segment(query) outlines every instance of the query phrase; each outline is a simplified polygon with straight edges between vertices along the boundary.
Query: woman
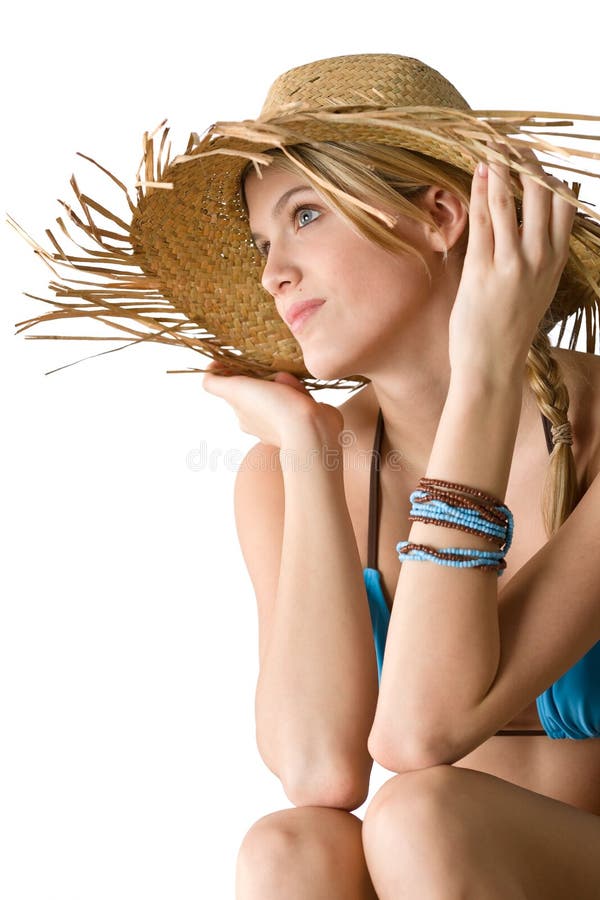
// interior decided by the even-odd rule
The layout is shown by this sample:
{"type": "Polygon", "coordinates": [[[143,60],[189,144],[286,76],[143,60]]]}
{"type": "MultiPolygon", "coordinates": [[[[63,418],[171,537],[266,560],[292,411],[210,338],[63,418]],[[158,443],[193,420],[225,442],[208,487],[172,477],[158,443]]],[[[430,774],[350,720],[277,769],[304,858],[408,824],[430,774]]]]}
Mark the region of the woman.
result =
{"type": "MultiPolygon", "coordinates": [[[[519,227],[506,167],[500,162],[478,170],[472,181],[469,210],[458,195],[435,183],[417,192],[414,200],[434,225],[399,216],[398,235],[422,254],[432,277],[413,254],[394,254],[360,235],[281,154],[260,178],[250,167],[243,186],[254,240],[265,261],[261,281],[285,321],[298,302],[317,300],[290,325],[311,374],[327,381],[359,371],[371,384],[338,408],[315,403],[301,383],[289,374],[275,376],[278,385],[240,377],[205,376],[204,389],[231,403],[244,430],[259,437],[237,475],[236,509],[239,537],[259,604],[260,670],[256,701],[257,739],[264,761],[279,777],[296,808],[267,815],[251,828],[239,852],[237,897],[462,897],[593,897],[600,889],[600,750],[595,739],[551,741],[542,729],[534,698],[600,638],[595,547],[600,504],[599,360],[573,351],[552,351],[568,389],[580,502],[565,526],[549,541],[540,509],[548,452],[536,399],[524,366],[538,327],[554,296],[567,257],[574,207],[543,184],[554,182],[529,155],[523,183],[522,223],[519,227]],[[447,531],[438,525],[408,521],[410,493],[422,475],[473,486],[505,500],[517,524],[502,583],[490,569],[455,570],[428,562],[402,567],[392,550],[398,540],[447,546],[447,531]],[[368,473],[359,463],[372,445],[380,408],[383,417],[381,554],[366,560],[368,473]],[[377,573],[392,614],[379,693],[361,571],[377,573]],[[368,795],[371,756],[398,775],[387,782],[369,805],[363,826],[351,813],[368,795]],[[391,449],[400,449],[400,464],[385,466],[391,449]]],[[[486,548],[486,540],[458,531],[452,537],[453,546],[486,548]]]]}
{"type": "MultiPolygon", "coordinates": [[[[203,387],[232,406],[243,430],[260,438],[241,465],[236,484],[236,525],[258,602],[260,668],[256,698],[257,741],[262,758],[281,781],[294,808],[269,814],[250,827],[237,856],[237,898],[344,898],[391,897],[590,898],[600,893],[600,617],[597,599],[600,510],[600,361],[593,354],[595,312],[600,294],[598,228],[572,190],[545,173],[533,152],[550,146],[530,129],[530,114],[476,115],[443,76],[416,60],[378,54],[317,61],[279,77],[257,122],[221,123],[168,166],[148,141],[145,172],[131,226],[80,196],[86,216],[73,219],[96,242],[95,263],[53,254],[83,272],[113,268],[114,283],[86,292],[79,283],[61,288],[62,295],[82,297],[91,316],[127,315],[158,339],[199,348],[215,357],[203,387]],[[585,316],[589,352],[551,348],[546,334],[576,312],[572,346],[585,316]],[[372,799],[363,822],[351,813],[367,799],[373,758],[394,774],[372,799]],[[323,385],[360,387],[339,407],[317,402],[311,394],[323,385]],[[114,222],[110,230],[92,224],[97,209],[114,222]],[[115,225],[131,244],[127,251],[115,246],[115,225]],[[123,274],[133,262],[143,273],[123,274]]],[[[545,128],[560,126],[562,117],[545,114],[545,128]]]]}

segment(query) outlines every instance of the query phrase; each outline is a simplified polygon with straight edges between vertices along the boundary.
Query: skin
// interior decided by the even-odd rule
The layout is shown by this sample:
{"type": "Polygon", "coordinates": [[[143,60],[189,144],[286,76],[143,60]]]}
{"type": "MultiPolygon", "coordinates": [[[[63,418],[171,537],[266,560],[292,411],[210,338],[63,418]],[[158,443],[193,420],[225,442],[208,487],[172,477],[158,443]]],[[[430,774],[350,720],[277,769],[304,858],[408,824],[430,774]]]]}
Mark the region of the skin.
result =
{"type": "MultiPolygon", "coordinates": [[[[406,469],[424,473],[447,396],[452,368],[484,378],[490,370],[490,360],[500,359],[519,376],[527,391],[523,370],[529,344],[552,297],[565,263],[575,207],[526,177],[523,213],[528,230],[517,228],[514,203],[503,202],[505,172],[500,164],[473,180],[470,216],[478,219],[479,229],[471,229],[465,257],[464,242],[469,216],[458,196],[434,184],[418,198],[421,206],[431,214],[439,230],[400,216],[396,227],[399,235],[422,253],[431,273],[431,283],[420,260],[408,254],[394,255],[361,236],[300,177],[273,166],[263,171],[262,179],[252,172],[244,182],[251,230],[266,261],[261,282],[272,297],[281,318],[296,300],[319,298],[327,301],[296,337],[310,373],[327,380],[361,372],[370,379],[384,418],[386,439],[391,447],[402,447],[406,469]],[[273,210],[283,193],[302,185],[304,189],[290,197],[277,214],[273,210]],[[499,227],[495,236],[487,196],[498,195],[495,215],[499,227]],[[498,296],[503,296],[503,317],[498,317],[498,296]],[[480,360],[473,357],[473,348],[484,347],[480,360]],[[519,299],[525,295],[531,298],[526,309],[519,299]],[[547,253],[541,259],[542,233],[547,253]]],[[[282,445],[285,432],[308,415],[331,438],[343,424],[334,407],[315,401],[295,377],[281,372],[273,383],[243,377],[215,378],[224,371],[215,363],[204,378],[204,389],[226,399],[236,411],[242,429],[277,447],[282,445]]],[[[542,171],[532,159],[531,171],[542,171]]],[[[547,184],[559,182],[544,175],[547,184]]]]}
{"type": "MultiPolygon", "coordinates": [[[[422,225],[403,217],[396,227],[398,234],[420,250],[433,270],[434,280],[431,289],[423,266],[413,256],[392,254],[367,240],[326,205],[312,188],[308,187],[291,197],[276,219],[272,214],[272,197],[302,183],[300,179],[287,172],[275,169],[265,172],[262,184],[254,174],[246,183],[246,195],[251,211],[251,224],[258,223],[258,235],[266,230],[273,236],[269,243],[259,237],[258,245],[266,260],[261,283],[273,297],[281,317],[294,300],[315,296],[327,300],[318,327],[304,329],[298,338],[317,377],[333,376],[344,369],[379,375],[382,383],[388,368],[392,377],[407,376],[422,349],[423,330],[433,335],[438,325],[447,320],[460,277],[459,265],[444,267],[441,260],[440,238],[433,231],[426,235],[422,225]],[[328,338],[325,315],[330,322],[335,315],[336,342],[334,347],[328,338]],[[297,203],[306,203],[308,208],[298,210],[295,221],[287,221],[297,203]],[[375,305],[379,315],[373,316],[375,305]]],[[[455,241],[465,227],[467,216],[458,199],[445,190],[430,191],[429,202],[435,203],[439,220],[445,222],[449,242],[455,241]]],[[[429,355],[433,361],[448,344],[437,337],[429,355]]]]}
{"type": "Polygon", "coordinates": [[[445,241],[433,230],[403,217],[397,226],[398,234],[422,252],[433,276],[431,286],[423,265],[411,255],[395,256],[364,238],[327,205],[310,186],[291,197],[279,216],[273,217],[274,198],[303,183],[299,177],[275,168],[265,171],[262,181],[250,174],[245,187],[253,234],[259,235],[258,246],[264,248],[268,234],[269,244],[261,283],[273,297],[280,317],[295,300],[317,297],[327,301],[317,314],[297,336],[308,369],[317,378],[333,378],[359,372],[371,379],[386,422],[386,434],[393,446],[402,446],[407,460],[417,467],[431,446],[447,392],[450,374],[447,351],[449,315],[460,279],[462,259],[451,253],[448,264],[443,264],[444,249],[452,250],[465,228],[468,218],[459,198],[440,188],[432,188],[420,202],[432,209],[445,241]],[[315,213],[299,210],[293,222],[289,214],[300,201],[315,213]]]}
{"type": "MultiPolygon", "coordinates": [[[[295,300],[321,297],[327,302],[297,336],[309,371],[318,378],[333,378],[356,373],[367,374],[384,416],[386,433],[414,470],[422,472],[435,462],[444,474],[457,432],[450,414],[464,412],[463,397],[473,382],[490,388],[490,395],[508,394],[516,411],[505,431],[516,431],[518,403],[508,385],[524,384],[524,366],[531,339],[554,294],[565,263],[574,210],[566,191],[563,199],[524,175],[523,227],[517,225],[514,204],[504,186],[506,174],[501,164],[474,177],[466,255],[461,252],[468,214],[456,196],[433,184],[421,198],[441,230],[400,219],[397,228],[424,254],[433,276],[430,284],[419,261],[409,255],[392,255],[360,237],[308,187],[276,216],[274,206],[284,192],[303,183],[299,178],[272,167],[261,180],[251,175],[245,187],[252,230],[267,253],[263,281],[282,317],[295,300]],[[304,207],[293,217],[287,213],[300,200],[304,207]],[[435,440],[444,413],[447,429],[435,440]]],[[[370,803],[361,832],[365,866],[359,852],[359,821],[339,810],[349,833],[330,828],[331,810],[306,807],[274,813],[253,826],[240,849],[236,887],[239,898],[278,896],[292,885],[297,897],[430,897],[551,898],[591,896],[599,874],[592,855],[598,839],[597,817],[480,772],[437,764],[391,777],[370,803]],[[360,863],[350,886],[340,884],[339,871],[352,861],[360,863]],[[544,836],[530,846],[531,835],[544,836]]],[[[206,375],[204,388],[231,403],[245,430],[276,446],[289,446],[301,423],[316,424],[325,438],[336,438],[343,421],[334,408],[315,401],[293,376],[281,373],[274,382],[206,375]]],[[[507,475],[499,461],[490,491],[503,495],[507,475]]],[[[474,470],[479,461],[465,459],[465,468],[474,470]]],[[[411,578],[426,577],[415,568],[411,578]]]]}

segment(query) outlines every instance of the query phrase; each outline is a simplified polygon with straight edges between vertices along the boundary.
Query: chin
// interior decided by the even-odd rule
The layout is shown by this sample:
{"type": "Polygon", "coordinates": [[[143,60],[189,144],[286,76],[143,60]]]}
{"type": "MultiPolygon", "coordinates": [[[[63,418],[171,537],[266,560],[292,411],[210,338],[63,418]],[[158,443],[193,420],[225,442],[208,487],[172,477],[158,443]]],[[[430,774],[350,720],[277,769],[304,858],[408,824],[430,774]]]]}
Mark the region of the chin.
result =
{"type": "Polygon", "coordinates": [[[337,359],[327,360],[320,358],[315,353],[313,359],[308,352],[303,357],[304,364],[311,377],[319,380],[328,381],[343,379],[356,378],[359,370],[356,360],[347,359],[343,360],[337,359]]]}
{"type": "Polygon", "coordinates": [[[342,369],[338,366],[310,365],[304,362],[311,378],[326,381],[333,381],[355,377],[356,373],[347,368],[342,369]]]}

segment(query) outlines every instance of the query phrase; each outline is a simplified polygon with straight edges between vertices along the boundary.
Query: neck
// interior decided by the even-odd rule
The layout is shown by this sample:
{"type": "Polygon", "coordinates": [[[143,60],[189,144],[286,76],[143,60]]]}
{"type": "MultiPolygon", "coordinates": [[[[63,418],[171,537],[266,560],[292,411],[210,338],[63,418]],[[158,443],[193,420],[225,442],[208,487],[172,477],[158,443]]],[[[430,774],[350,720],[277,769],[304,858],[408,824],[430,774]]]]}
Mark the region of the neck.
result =
{"type": "Polygon", "coordinates": [[[381,455],[397,468],[414,477],[421,477],[426,469],[445,402],[450,381],[450,370],[437,369],[435,373],[425,364],[422,370],[412,377],[408,375],[399,379],[397,375],[381,375],[373,378],[370,386],[375,404],[381,408],[384,422],[384,436],[381,455]],[[394,451],[394,456],[389,455],[390,451],[394,451]]]}
{"type": "MultiPolygon", "coordinates": [[[[381,408],[384,422],[384,436],[381,448],[383,467],[402,471],[415,480],[423,476],[426,471],[450,384],[450,366],[446,358],[443,365],[438,357],[437,364],[427,358],[427,353],[424,349],[421,367],[412,370],[412,375],[406,372],[374,373],[370,383],[364,391],[366,400],[371,404],[374,422],[377,407],[381,408]]],[[[521,436],[524,432],[526,420],[532,421],[529,414],[537,410],[535,399],[524,376],[523,391],[522,422],[519,427],[521,436]]]]}

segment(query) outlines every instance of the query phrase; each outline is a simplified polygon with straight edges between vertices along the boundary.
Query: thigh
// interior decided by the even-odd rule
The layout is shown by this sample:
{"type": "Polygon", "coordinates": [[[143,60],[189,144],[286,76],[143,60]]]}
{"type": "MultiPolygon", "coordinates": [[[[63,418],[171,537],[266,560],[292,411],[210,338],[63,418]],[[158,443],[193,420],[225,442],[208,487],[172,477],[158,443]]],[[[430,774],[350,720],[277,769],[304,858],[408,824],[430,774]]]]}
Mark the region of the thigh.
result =
{"type": "Polygon", "coordinates": [[[600,817],[482,772],[449,766],[438,766],[428,769],[404,773],[388,780],[374,797],[365,814],[363,840],[366,857],[375,886],[379,883],[375,874],[393,876],[389,855],[391,845],[396,849],[396,867],[405,865],[407,873],[416,878],[415,866],[427,868],[428,877],[456,885],[458,897],[463,886],[485,888],[486,872],[491,887],[504,881],[519,896],[532,900],[588,900],[600,896],[600,817]]]}
{"type": "Polygon", "coordinates": [[[362,841],[362,821],[348,811],[329,807],[304,806],[270,813],[254,823],[245,836],[238,852],[236,872],[236,897],[303,897],[352,900],[377,900],[366,865],[362,841]]]}

